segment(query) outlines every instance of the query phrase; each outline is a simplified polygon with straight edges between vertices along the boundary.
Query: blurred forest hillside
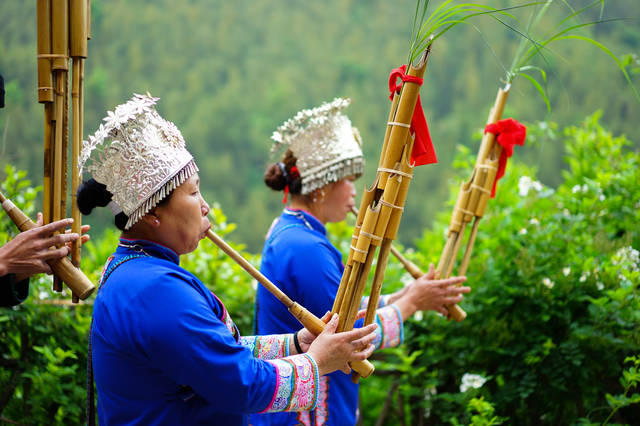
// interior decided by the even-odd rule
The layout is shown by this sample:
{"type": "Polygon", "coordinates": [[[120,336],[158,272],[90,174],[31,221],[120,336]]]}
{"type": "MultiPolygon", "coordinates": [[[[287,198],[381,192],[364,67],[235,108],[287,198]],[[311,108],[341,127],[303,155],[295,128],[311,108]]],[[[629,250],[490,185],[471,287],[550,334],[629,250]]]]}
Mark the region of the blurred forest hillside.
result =
{"type": "MultiPolygon", "coordinates": [[[[202,188],[208,203],[219,203],[231,222],[239,224],[229,239],[246,244],[251,251],[258,251],[270,222],[280,212],[282,194],[268,191],[261,178],[269,162],[270,136],[277,126],[303,108],[314,107],[339,95],[354,98],[347,114],[361,131],[368,166],[364,178],[357,183],[359,191],[373,179],[389,108],[388,72],[406,61],[415,0],[328,0],[324,1],[212,0],[92,0],[92,23],[85,82],[85,137],[94,132],[106,111],[129,98],[133,92],[147,92],[160,97],[159,111],[180,128],[201,169],[202,188]]],[[[521,36],[487,17],[480,17],[468,25],[457,26],[435,42],[422,89],[422,101],[440,163],[417,169],[399,237],[406,245],[434,220],[446,200],[456,146],[462,143],[476,153],[480,132],[521,36]]],[[[640,105],[613,60],[592,45],[578,40],[563,40],[533,62],[547,71],[547,89],[552,108],[550,114],[535,88],[522,78],[516,80],[504,115],[526,123],[547,122],[549,131],[577,123],[600,108],[603,112],[601,122],[615,134],[626,134],[638,150],[640,105]]],[[[0,71],[6,83],[6,108],[0,111],[0,171],[8,163],[29,171],[29,177],[36,185],[42,181],[43,108],[36,100],[36,18],[34,1],[1,1],[0,6],[0,71]]],[[[602,19],[625,17],[577,31],[601,42],[625,63],[636,87],[640,86],[638,58],[640,43],[640,1],[624,0],[603,3],[602,19]]],[[[564,147],[539,140],[514,154],[535,169],[543,183],[554,187],[561,181],[564,147]]],[[[542,35],[570,13],[564,2],[558,1],[539,25],[542,35]]],[[[93,224],[96,235],[110,222],[110,213],[104,211],[84,220],[93,224]]],[[[582,22],[599,19],[600,6],[579,17],[582,22]]],[[[514,10],[523,29],[530,11],[514,10]]],[[[483,2],[495,7],[522,4],[515,1],[483,2]]],[[[578,10],[592,1],[570,1],[578,10]]]]}

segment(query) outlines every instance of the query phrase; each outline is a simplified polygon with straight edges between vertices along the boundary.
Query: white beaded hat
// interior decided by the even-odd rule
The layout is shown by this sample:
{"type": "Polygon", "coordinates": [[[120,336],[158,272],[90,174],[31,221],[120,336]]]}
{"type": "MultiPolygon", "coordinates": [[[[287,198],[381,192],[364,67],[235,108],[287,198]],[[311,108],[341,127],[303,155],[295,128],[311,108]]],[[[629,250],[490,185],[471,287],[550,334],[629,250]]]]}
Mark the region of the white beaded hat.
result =
{"type": "Polygon", "coordinates": [[[84,165],[95,180],[105,185],[107,189],[113,196],[113,201],[129,218],[124,230],[129,229],[173,190],[195,173],[198,169],[191,154],[187,150],[182,134],[174,124],[162,118],[155,109],[155,105],[159,98],[154,98],[148,95],[136,94],[127,102],[116,107],[114,111],[109,111],[95,134],[89,137],[88,141],[84,141],[80,158],[80,175],[84,165]]]}
{"type": "Polygon", "coordinates": [[[363,173],[364,161],[361,145],[361,139],[357,128],[353,127],[349,119],[342,112],[350,103],[351,99],[337,98],[331,102],[323,104],[316,108],[302,110],[278,128],[273,134],[272,138],[275,143],[271,152],[284,148],[289,148],[297,159],[296,164],[302,180],[301,194],[307,194],[330,183],[335,182],[352,175],[359,176],[363,173]]]}

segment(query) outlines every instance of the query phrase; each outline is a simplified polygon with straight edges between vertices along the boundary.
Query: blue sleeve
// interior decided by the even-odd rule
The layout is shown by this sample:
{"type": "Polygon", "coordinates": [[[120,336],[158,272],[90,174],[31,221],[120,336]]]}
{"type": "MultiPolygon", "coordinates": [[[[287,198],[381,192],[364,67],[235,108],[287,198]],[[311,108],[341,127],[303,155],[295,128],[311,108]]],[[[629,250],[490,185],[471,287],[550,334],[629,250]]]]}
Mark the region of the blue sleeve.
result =
{"type": "Polygon", "coordinates": [[[154,367],[160,370],[178,384],[189,386],[215,408],[227,412],[260,412],[270,405],[276,386],[276,370],[273,365],[253,357],[250,350],[237,343],[222,321],[212,311],[212,300],[201,293],[202,289],[184,282],[183,278],[164,275],[153,287],[153,291],[147,291],[142,297],[145,305],[153,306],[157,314],[143,319],[147,322],[142,324],[146,341],[143,349],[148,355],[154,367]]]}

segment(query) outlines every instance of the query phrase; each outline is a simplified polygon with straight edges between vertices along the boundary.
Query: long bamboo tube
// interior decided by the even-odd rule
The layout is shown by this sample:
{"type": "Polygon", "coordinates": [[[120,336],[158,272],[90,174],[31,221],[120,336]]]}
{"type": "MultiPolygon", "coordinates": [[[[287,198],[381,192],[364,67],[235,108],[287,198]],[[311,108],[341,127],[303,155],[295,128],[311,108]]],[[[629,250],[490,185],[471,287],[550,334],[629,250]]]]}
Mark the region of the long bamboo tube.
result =
{"type": "MultiPolygon", "coordinates": [[[[302,306],[292,300],[265,276],[245,259],[212,230],[208,230],[206,236],[220,248],[225,253],[268,290],[282,303],[283,303],[292,314],[303,326],[316,335],[321,333],[324,329],[326,324],[302,306]]],[[[365,360],[351,363],[351,368],[363,377],[367,377],[372,374],[375,368],[369,361],[365,360]]]]}
{"type": "MultiPolygon", "coordinates": [[[[52,157],[52,199],[51,222],[63,219],[62,204],[62,200],[65,195],[63,191],[63,161],[65,157],[64,152],[64,109],[65,87],[64,80],[66,80],[66,71],[55,71],[56,76],[55,80],[56,90],[54,108],[55,113],[54,117],[55,123],[53,127],[54,131],[52,157]]],[[[62,291],[61,283],[56,275],[54,275],[54,291],[62,291]]]]}
{"type": "Polygon", "coordinates": [[[50,0],[37,0],[37,47],[38,57],[37,61],[38,67],[38,101],[44,104],[44,114],[45,118],[44,127],[44,153],[43,176],[43,219],[45,224],[51,222],[51,189],[52,157],[51,153],[52,145],[52,131],[51,124],[53,112],[54,90],[51,54],[52,54],[51,39],[51,5],[50,0]]]}
{"type": "Polygon", "coordinates": [[[38,57],[37,61],[38,83],[38,101],[41,103],[53,102],[53,95],[52,66],[50,57],[52,52],[51,47],[51,7],[50,0],[37,0],[37,49],[38,57]]]}
{"type": "MultiPolygon", "coordinates": [[[[62,258],[47,260],[54,274],[60,277],[79,298],[84,300],[95,290],[95,286],[81,271],[72,264],[68,257],[62,257],[62,258]]],[[[0,192],[0,203],[7,214],[21,231],[27,231],[38,226],[17,207],[0,192]]]]}
{"type": "MultiPolygon", "coordinates": [[[[68,74],[69,64],[68,58],[69,40],[69,17],[68,0],[51,0],[51,23],[52,67],[54,74],[54,84],[55,88],[54,103],[55,107],[54,118],[55,122],[53,142],[52,185],[52,208],[51,221],[59,220],[66,216],[66,154],[68,130],[66,126],[67,112],[68,74]]],[[[59,277],[54,274],[54,290],[62,292],[62,285],[59,277]]]]}
{"type": "MultiPolygon", "coordinates": [[[[74,220],[72,231],[81,234],[81,215],[76,203],[76,193],[80,183],[79,168],[79,160],[83,130],[83,101],[82,97],[83,89],[83,68],[84,60],[87,56],[88,20],[87,0],[69,0],[70,12],[70,54],[73,60],[72,89],[72,106],[73,114],[72,137],[72,164],[71,168],[72,178],[72,185],[71,192],[72,198],[71,215],[74,220]]],[[[81,241],[77,240],[72,246],[72,261],[77,267],[80,262],[80,251],[81,241]]]]}

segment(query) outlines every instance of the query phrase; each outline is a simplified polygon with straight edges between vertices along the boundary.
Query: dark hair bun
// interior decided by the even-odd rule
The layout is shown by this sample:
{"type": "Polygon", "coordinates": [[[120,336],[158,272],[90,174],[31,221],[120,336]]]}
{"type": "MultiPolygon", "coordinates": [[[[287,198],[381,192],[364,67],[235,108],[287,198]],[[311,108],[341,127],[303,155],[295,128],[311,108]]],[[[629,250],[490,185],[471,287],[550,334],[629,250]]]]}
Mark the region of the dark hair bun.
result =
{"type": "Polygon", "coordinates": [[[78,187],[77,194],[77,202],[79,209],[83,215],[89,215],[95,207],[106,207],[112,198],[112,194],[106,189],[106,186],[96,181],[92,178],[84,182],[78,187]]]}
{"type": "Polygon", "coordinates": [[[284,189],[287,183],[286,179],[279,164],[277,163],[272,163],[267,169],[264,175],[264,181],[266,185],[274,190],[279,191],[284,189]]]}
{"type": "MultiPolygon", "coordinates": [[[[96,181],[92,178],[84,182],[78,187],[77,194],[77,202],[80,212],[84,215],[89,215],[95,207],[106,207],[112,199],[112,195],[106,188],[106,186],[96,181]]],[[[128,216],[125,213],[121,212],[115,215],[114,221],[117,228],[123,231],[128,220],[128,216]]]]}

